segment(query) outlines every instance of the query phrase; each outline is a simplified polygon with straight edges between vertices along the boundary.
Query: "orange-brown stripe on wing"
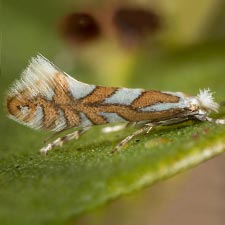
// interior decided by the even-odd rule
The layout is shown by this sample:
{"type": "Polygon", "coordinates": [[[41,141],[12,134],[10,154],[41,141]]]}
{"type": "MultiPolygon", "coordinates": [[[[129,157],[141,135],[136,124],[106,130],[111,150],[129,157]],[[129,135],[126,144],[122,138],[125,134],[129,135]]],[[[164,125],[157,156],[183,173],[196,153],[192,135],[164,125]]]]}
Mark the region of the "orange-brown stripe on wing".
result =
{"type": "Polygon", "coordinates": [[[59,116],[56,109],[53,104],[49,101],[40,96],[38,96],[33,100],[33,104],[31,105],[41,106],[43,110],[44,117],[43,118],[43,128],[47,130],[50,130],[55,128],[55,120],[56,122],[59,118],[59,116]]]}
{"type": "Polygon", "coordinates": [[[76,107],[77,101],[70,97],[68,83],[65,76],[59,73],[55,75],[54,83],[55,83],[54,89],[54,93],[53,100],[54,104],[64,112],[64,114],[67,124],[67,128],[72,127],[78,126],[80,123],[80,117],[76,110],[76,107]]]}
{"type": "Polygon", "coordinates": [[[179,97],[157,91],[145,91],[136,99],[132,102],[131,106],[135,109],[144,107],[153,105],[157,103],[175,103],[179,102],[179,97]]]}
{"type": "Polygon", "coordinates": [[[22,106],[27,104],[27,95],[28,89],[27,89],[22,92],[21,93],[18,97],[18,95],[8,96],[6,101],[6,105],[8,113],[16,117],[21,114],[19,107],[19,106],[23,105],[22,106]]]}
{"type": "Polygon", "coordinates": [[[95,86],[97,87],[87,96],[80,100],[79,99],[79,103],[77,105],[77,110],[83,112],[87,117],[93,124],[103,124],[107,123],[107,120],[102,116],[98,114],[98,103],[100,103],[113,94],[117,89],[112,87],[95,86]]]}
{"type": "MultiPolygon", "coordinates": [[[[26,123],[26,122],[30,122],[34,117],[34,115],[36,111],[36,107],[35,107],[31,104],[27,100],[24,96],[21,95],[21,96],[19,99],[17,96],[9,97],[7,99],[7,109],[9,114],[13,116],[19,120],[20,120],[26,123]],[[25,106],[29,108],[29,114],[25,115],[22,114],[19,107],[21,106],[25,106]]],[[[24,93],[22,94],[24,95],[24,93]]]]}
{"type": "Polygon", "coordinates": [[[102,106],[98,107],[98,111],[101,112],[105,112],[116,113],[120,116],[126,120],[131,122],[135,122],[149,120],[154,120],[159,119],[168,118],[182,112],[182,109],[173,109],[157,112],[143,112],[137,111],[133,109],[128,106],[113,105],[107,106],[109,105],[105,106],[102,106]]]}
{"type": "Polygon", "coordinates": [[[93,124],[97,125],[106,124],[107,122],[107,120],[102,116],[97,114],[95,110],[90,110],[92,111],[85,110],[84,112],[87,117],[93,124]]]}
{"type": "Polygon", "coordinates": [[[35,115],[37,108],[36,106],[39,105],[36,103],[36,99],[29,98],[31,94],[29,89],[27,88],[17,95],[13,96],[9,96],[7,99],[7,109],[10,115],[14,116],[17,119],[21,121],[26,123],[31,122],[35,119],[35,115]],[[21,112],[20,106],[21,107],[28,107],[29,111],[30,112],[26,114],[28,115],[23,115],[21,112]]]}
{"type": "Polygon", "coordinates": [[[64,75],[63,75],[59,73],[55,75],[54,82],[54,93],[53,100],[56,105],[62,106],[66,105],[64,106],[73,105],[71,104],[75,102],[70,98],[70,97],[68,93],[69,91],[68,83],[64,75]]]}
{"type": "Polygon", "coordinates": [[[83,104],[94,103],[102,102],[103,101],[114,93],[117,89],[117,88],[110,87],[96,86],[96,87],[92,93],[91,93],[86,97],[81,100],[82,105],[83,104]]]}

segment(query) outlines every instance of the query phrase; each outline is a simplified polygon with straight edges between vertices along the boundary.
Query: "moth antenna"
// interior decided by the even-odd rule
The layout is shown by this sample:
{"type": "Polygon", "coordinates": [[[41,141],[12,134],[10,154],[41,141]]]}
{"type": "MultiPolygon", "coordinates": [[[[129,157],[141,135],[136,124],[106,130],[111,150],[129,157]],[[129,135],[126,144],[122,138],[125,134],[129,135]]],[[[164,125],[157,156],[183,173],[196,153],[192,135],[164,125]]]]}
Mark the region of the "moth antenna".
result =
{"type": "Polygon", "coordinates": [[[206,120],[213,123],[225,125],[225,119],[216,119],[208,117],[206,117],[206,120]]]}

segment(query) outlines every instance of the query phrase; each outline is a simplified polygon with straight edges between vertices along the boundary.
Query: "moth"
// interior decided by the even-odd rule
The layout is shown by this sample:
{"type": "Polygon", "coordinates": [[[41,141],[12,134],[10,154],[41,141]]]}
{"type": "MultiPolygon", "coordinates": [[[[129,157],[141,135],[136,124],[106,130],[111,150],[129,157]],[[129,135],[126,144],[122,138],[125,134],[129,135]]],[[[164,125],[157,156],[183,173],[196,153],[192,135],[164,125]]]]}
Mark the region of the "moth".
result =
{"type": "Polygon", "coordinates": [[[95,125],[118,123],[131,124],[137,125],[138,129],[135,132],[124,139],[114,148],[112,152],[116,152],[134,137],[142,133],[148,132],[153,128],[160,125],[169,125],[182,122],[193,119],[212,122],[219,124],[225,124],[225,119],[215,119],[208,117],[209,113],[213,111],[218,112],[219,104],[215,102],[212,93],[209,89],[201,90],[197,96],[190,96],[181,92],[175,92],[126,88],[120,87],[107,87],[88,84],[76,80],[61,70],[41,55],[38,55],[31,59],[30,63],[23,73],[21,79],[16,81],[9,90],[6,100],[6,105],[9,117],[18,122],[34,129],[52,131],[58,133],[73,127],[78,129],[49,143],[39,151],[45,154],[57,146],[61,146],[70,140],[77,139],[95,125]]]}

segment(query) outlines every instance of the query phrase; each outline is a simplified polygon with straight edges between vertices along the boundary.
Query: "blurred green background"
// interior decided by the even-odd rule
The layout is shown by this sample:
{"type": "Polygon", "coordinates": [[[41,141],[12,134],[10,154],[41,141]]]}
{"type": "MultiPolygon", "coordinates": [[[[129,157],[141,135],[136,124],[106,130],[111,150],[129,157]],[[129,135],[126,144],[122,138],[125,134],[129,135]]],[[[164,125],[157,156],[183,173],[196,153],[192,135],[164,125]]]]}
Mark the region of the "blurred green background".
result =
{"type": "MultiPolygon", "coordinates": [[[[176,177],[121,198],[103,206],[106,202],[123,194],[130,193],[156,181],[166,178],[224,151],[225,130],[223,127],[209,124],[199,124],[161,131],[138,138],[131,146],[122,153],[112,157],[108,153],[117,142],[131,132],[125,131],[104,135],[96,128],[80,140],[54,152],[47,157],[40,156],[38,150],[48,133],[33,131],[8,119],[4,107],[4,101],[7,90],[11,83],[18,78],[32,56],[41,53],[63,70],[77,79],[89,83],[110,86],[122,86],[174,91],[181,91],[195,95],[201,87],[213,89],[217,101],[223,101],[225,96],[225,4],[223,0],[177,1],[154,0],[132,1],[83,1],[73,0],[58,1],[48,0],[42,1],[8,0],[1,3],[2,32],[1,47],[1,67],[0,96],[2,104],[0,111],[0,224],[89,224],[119,224],[123,225],[150,224],[158,225],[171,224],[224,224],[225,204],[223,200],[225,183],[223,174],[225,160],[223,155],[176,177]],[[63,31],[67,23],[62,25],[67,15],[83,12],[93,17],[100,30],[99,36],[90,40],[81,41],[74,38],[82,29],[68,38],[63,31]],[[143,13],[129,14],[126,26],[118,27],[113,23],[116,12],[122,8],[131,12],[140,9],[154,14],[159,21],[159,26],[152,32],[151,25],[143,25],[143,19],[139,19],[143,13]],[[212,154],[208,156],[200,154],[218,143],[222,146],[220,151],[212,150],[212,154]],[[187,158],[187,164],[176,169],[175,164],[187,158]],[[197,152],[199,158],[191,163],[188,157],[197,152]],[[132,27],[133,16],[136,25],[132,27]],[[135,27],[144,27],[141,31],[135,27]],[[166,168],[165,172],[159,169],[166,168]],[[98,205],[102,208],[95,209],[98,205]],[[145,180],[141,179],[146,175],[145,180]]],[[[218,116],[224,116],[224,108],[218,116]]]]}

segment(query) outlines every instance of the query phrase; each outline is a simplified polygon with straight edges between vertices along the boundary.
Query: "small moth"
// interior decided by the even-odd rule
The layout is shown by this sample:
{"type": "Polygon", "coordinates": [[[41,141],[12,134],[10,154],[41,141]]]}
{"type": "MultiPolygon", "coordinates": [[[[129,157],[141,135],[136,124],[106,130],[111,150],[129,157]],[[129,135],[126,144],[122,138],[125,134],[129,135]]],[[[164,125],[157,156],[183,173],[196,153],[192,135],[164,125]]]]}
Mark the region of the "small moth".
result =
{"type": "MultiPolygon", "coordinates": [[[[6,103],[8,113],[10,118],[18,122],[37,130],[41,129],[50,131],[59,132],[71,128],[79,128],[66,136],[60,137],[41,148],[40,152],[45,154],[57,146],[61,146],[65,143],[73,139],[77,139],[88,130],[91,126],[111,123],[122,123],[138,125],[139,129],[123,140],[114,148],[112,153],[118,150],[134,137],[144,132],[148,132],[154,127],[160,125],[169,125],[193,119],[213,122],[219,124],[225,124],[225,119],[213,119],[207,116],[213,111],[218,112],[219,104],[215,102],[212,93],[209,89],[201,90],[197,96],[190,96],[180,92],[174,92],[162,91],[99,86],[87,84],[76,80],[61,70],[41,55],[38,55],[34,58],[32,58],[30,64],[23,73],[21,79],[15,82],[8,92],[6,103]]],[[[119,130],[118,127],[113,130],[119,130]]]]}

